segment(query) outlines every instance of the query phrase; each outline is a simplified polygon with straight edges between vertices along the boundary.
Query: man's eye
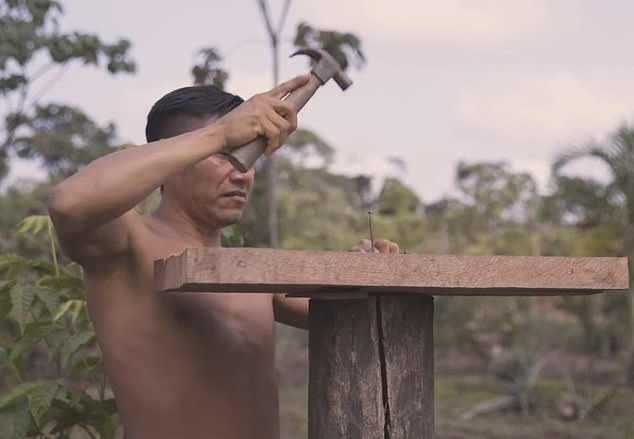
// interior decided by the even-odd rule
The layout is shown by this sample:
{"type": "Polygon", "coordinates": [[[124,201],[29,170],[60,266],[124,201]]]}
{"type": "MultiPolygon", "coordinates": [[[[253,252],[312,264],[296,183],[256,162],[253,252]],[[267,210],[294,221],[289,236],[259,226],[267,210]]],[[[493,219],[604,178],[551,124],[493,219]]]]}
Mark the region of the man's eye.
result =
{"type": "Polygon", "coordinates": [[[229,157],[227,153],[218,153],[211,156],[217,162],[222,164],[227,162],[229,161],[229,157]]]}

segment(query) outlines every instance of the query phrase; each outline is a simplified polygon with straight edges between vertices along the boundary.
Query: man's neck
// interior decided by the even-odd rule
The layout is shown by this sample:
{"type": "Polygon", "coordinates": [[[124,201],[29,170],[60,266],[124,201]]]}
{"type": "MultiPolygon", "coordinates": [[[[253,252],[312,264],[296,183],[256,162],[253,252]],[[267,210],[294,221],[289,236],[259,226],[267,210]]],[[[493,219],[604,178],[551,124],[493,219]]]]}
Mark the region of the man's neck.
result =
{"type": "Polygon", "coordinates": [[[171,203],[161,201],[160,206],[150,215],[169,227],[173,233],[182,239],[188,246],[203,247],[220,247],[221,226],[217,226],[198,223],[190,217],[181,209],[171,203]]]}

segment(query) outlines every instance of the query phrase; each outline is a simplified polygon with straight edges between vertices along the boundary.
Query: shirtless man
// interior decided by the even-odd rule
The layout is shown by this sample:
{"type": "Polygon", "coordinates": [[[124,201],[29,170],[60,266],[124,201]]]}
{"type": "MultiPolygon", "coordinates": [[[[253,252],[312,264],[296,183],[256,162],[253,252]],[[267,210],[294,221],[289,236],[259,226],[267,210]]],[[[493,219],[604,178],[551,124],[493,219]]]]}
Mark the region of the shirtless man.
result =
{"type": "MultiPolygon", "coordinates": [[[[222,153],[244,144],[263,134],[268,140],[266,154],[277,149],[296,126],[296,109],[280,98],[309,80],[305,74],[245,101],[209,85],[178,89],[159,100],[150,111],[146,132],[149,144],[120,151],[97,160],[60,184],[53,191],[48,207],[64,251],[84,268],[88,306],[128,439],[275,439],[279,438],[278,401],[274,361],[274,320],[300,327],[307,328],[307,300],[287,299],[280,294],[243,294],[157,293],[153,287],[153,261],[177,253],[189,247],[219,246],[221,229],[239,220],[254,180],[253,169],[243,174],[234,168],[222,153]],[[161,204],[153,213],[142,217],[132,209],[160,185],[162,192],[161,204]]],[[[381,239],[371,251],[398,252],[398,245],[381,239]]],[[[354,248],[358,251],[370,251],[367,240],[354,248]]]]}

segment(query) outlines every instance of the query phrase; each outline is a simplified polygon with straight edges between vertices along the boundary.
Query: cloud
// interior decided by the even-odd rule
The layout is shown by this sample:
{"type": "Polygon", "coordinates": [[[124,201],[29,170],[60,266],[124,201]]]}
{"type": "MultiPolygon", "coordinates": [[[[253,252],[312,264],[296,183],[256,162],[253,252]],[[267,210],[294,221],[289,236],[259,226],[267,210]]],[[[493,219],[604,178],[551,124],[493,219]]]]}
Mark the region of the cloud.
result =
{"type": "Polygon", "coordinates": [[[297,8],[300,17],[307,17],[310,23],[327,23],[328,27],[354,30],[364,36],[372,36],[387,41],[415,41],[431,44],[471,46],[541,41],[546,43],[552,35],[581,28],[582,22],[577,2],[570,0],[397,0],[386,1],[349,0],[325,7],[324,2],[306,2],[297,8]]]}
{"type": "Polygon", "coordinates": [[[9,172],[5,179],[0,184],[0,194],[4,194],[5,192],[11,185],[18,184],[22,181],[31,181],[29,180],[41,181],[45,179],[47,174],[38,164],[37,161],[21,159],[16,157],[13,157],[10,164],[9,172]]]}
{"type": "Polygon", "coordinates": [[[552,74],[538,77],[516,75],[501,77],[465,96],[459,105],[458,116],[458,126],[469,133],[486,138],[493,142],[519,146],[542,146],[542,150],[564,142],[580,142],[611,129],[631,111],[630,99],[625,96],[611,93],[609,89],[564,72],[558,72],[552,74]]]}
{"type": "MultiPolygon", "coordinates": [[[[237,70],[231,73],[230,79],[230,83],[228,87],[228,91],[240,94],[242,98],[247,99],[255,94],[264,92],[272,88],[272,76],[265,74],[251,73],[247,71],[237,70]]],[[[280,80],[286,80],[286,77],[285,77],[280,80]]]]}

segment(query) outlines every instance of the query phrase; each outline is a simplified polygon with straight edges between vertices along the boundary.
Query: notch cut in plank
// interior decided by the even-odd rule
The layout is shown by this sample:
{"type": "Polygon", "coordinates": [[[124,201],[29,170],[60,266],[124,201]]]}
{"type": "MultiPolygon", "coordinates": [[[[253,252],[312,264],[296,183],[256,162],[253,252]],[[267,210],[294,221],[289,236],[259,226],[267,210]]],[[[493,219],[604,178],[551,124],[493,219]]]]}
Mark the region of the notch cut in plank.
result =
{"type": "Polygon", "coordinates": [[[314,297],[341,292],[360,292],[389,294],[400,293],[417,293],[437,295],[545,295],[590,294],[611,290],[626,290],[629,284],[627,259],[614,257],[544,257],[522,256],[440,256],[409,254],[376,254],[345,252],[299,251],[244,248],[194,248],[155,262],[155,287],[160,291],[215,292],[282,292],[292,295],[314,297]]]}

